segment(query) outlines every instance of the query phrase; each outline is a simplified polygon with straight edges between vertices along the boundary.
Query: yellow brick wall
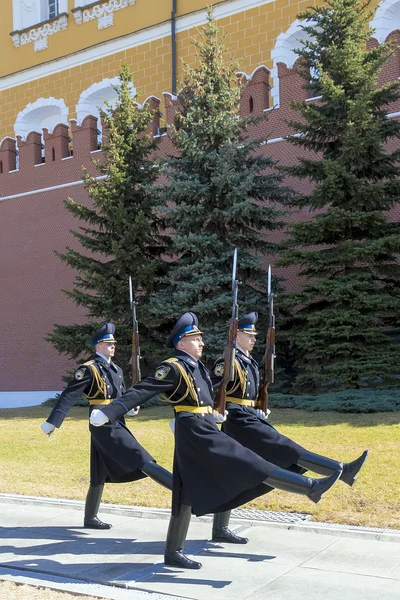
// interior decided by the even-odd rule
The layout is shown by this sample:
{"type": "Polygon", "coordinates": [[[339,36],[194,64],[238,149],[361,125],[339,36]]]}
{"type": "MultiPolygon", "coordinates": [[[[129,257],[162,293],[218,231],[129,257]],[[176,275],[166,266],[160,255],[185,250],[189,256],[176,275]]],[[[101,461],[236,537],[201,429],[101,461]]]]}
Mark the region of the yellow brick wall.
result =
{"type": "MultiPolygon", "coordinates": [[[[68,25],[66,29],[48,37],[48,48],[39,52],[34,52],[32,42],[16,49],[9,34],[13,29],[12,0],[1,0],[0,41],[0,56],[7,56],[7,60],[0,61],[0,77],[26,69],[82,50],[86,48],[142,30],[157,24],[164,23],[170,19],[172,0],[136,0],[136,4],[114,12],[114,26],[99,30],[96,19],[77,25],[71,11],[75,5],[74,0],[68,0],[68,25]]],[[[208,3],[204,0],[179,0],[177,16],[203,9],[208,3]]]]}
{"type": "MultiPolygon", "coordinates": [[[[13,137],[14,133],[13,127],[19,111],[23,110],[27,104],[43,97],[52,97],[64,100],[69,110],[68,119],[76,118],[75,108],[82,91],[105,78],[118,76],[122,63],[127,62],[133,71],[135,85],[140,94],[140,102],[152,94],[161,98],[164,92],[171,92],[171,38],[168,36],[139,46],[54,74],[0,92],[0,140],[7,135],[13,137]]],[[[271,51],[275,45],[277,36],[288,29],[295,19],[297,14],[312,4],[313,0],[305,0],[293,3],[288,0],[276,0],[276,1],[221,19],[218,23],[227,35],[226,43],[238,63],[239,70],[251,74],[260,64],[272,68],[271,51]]],[[[192,39],[197,33],[196,28],[177,33],[177,63],[178,86],[182,76],[182,60],[191,63],[193,59],[193,46],[192,39]]],[[[202,8],[207,4],[204,0],[187,0],[177,3],[187,11],[202,8]]],[[[87,26],[95,23],[80,25],[80,31],[87,31],[87,26]]],[[[123,17],[125,10],[115,13],[115,17],[123,17]]],[[[145,0],[149,6],[153,0],[145,0]]],[[[137,0],[138,7],[142,0],[137,0]]]]}

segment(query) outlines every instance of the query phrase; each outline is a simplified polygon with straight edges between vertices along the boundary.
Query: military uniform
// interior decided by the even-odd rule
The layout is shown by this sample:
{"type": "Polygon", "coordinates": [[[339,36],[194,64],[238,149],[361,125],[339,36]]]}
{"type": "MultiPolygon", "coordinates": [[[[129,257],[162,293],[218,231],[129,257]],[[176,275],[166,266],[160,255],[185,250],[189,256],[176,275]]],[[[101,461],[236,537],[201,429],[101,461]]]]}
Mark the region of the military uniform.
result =
{"type": "MultiPolygon", "coordinates": [[[[236,353],[235,364],[235,380],[228,383],[226,400],[227,418],[223,424],[222,429],[225,433],[266,460],[275,464],[282,468],[289,469],[295,472],[301,473],[305,471],[297,464],[298,460],[306,451],[303,447],[280,433],[265,419],[257,416],[256,405],[260,383],[259,367],[257,362],[238,348],[236,353]]],[[[212,380],[214,385],[218,386],[222,379],[224,368],[224,360],[221,356],[216,362],[212,370],[212,380]]]]}
{"type": "Polygon", "coordinates": [[[157,368],[155,375],[146,378],[128,390],[126,394],[109,405],[99,408],[112,422],[116,422],[127,411],[144,403],[156,395],[173,406],[175,414],[175,436],[173,514],[178,514],[180,504],[190,505],[197,516],[220,511],[238,506],[266,492],[267,488],[261,483],[274,472],[275,468],[221,432],[216,425],[212,412],[213,402],[213,388],[208,369],[185,352],[177,350],[174,359],[165,361],[157,368]]]}
{"type": "MultiPolygon", "coordinates": [[[[213,409],[213,385],[207,368],[198,360],[181,348],[177,348],[174,358],[163,361],[154,374],[132,387],[120,398],[100,409],[100,414],[93,414],[92,422],[100,426],[107,418],[113,423],[131,409],[139,406],[156,395],[172,405],[175,413],[175,438],[173,502],[172,513],[168,531],[164,561],[167,565],[193,569],[201,568],[201,564],[186,557],[182,552],[190,520],[191,511],[198,515],[228,511],[247,502],[269,490],[270,486],[307,495],[316,503],[321,496],[336,480],[338,475],[317,482],[292,473],[290,478],[288,472],[265,460],[224,433],[217,427],[213,409]]],[[[177,322],[167,341],[167,346],[177,347],[183,337],[201,334],[196,315],[186,312],[177,322]]]]}
{"type": "MultiPolygon", "coordinates": [[[[97,515],[105,482],[120,483],[138,480],[148,476],[167,488],[172,490],[172,474],[156,464],[154,458],[141,446],[127,427],[122,415],[119,419],[100,428],[89,425],[91,436],[90,467],[90,486],[86,497],[84,527],[106,530],[112,526],[99,520],[97,515]]],[[[60,427],[70,409],[82,395],[89,399],[89,419],[95,408],[104,407],[126,391],[122,369],[100,353],[96,353],[93,359],[81,365],[75,372],[73,379],[62,393],[46,422],[42,426],[44,433],[51,434],[54,427],[60,427]]],[[[101,344],[106,344],[107,351],[113,352],[115,325],[107,322],[93,336],[91,344],[97,348],[102,348],[101,344]]]]}
{"type": "MultiPolygon", "coordinates": [[[[147,476],[140,469],[144,463],[155,460],[137,441],[125,424],[122,416],[117,422],[108,424],[102,428],[97,428],[89,425],[91,436],[90,467],[90,482],[92,486],[98,486],[108,482],[114,483],[138,480],[147,476]]],[[[51,424],[60,427],[70,409],[81,396],[87,397],[90,403],[89,416],[93,408],[102,407],[126,391],[122,369],[112,362],[108,363],[102,356],[96,354],[93,360],[86,362],[76,370],[73,379],[62,393],[47,420],[51,424]]]]}
{"type": "MultiPolygon", "coordinates": [[[[259,368],[257,362],[238,347],[235,359],[235,380],[228,383],[226,398],[227,418],[222,427],[225,433],[266,460],[284,469],[301,474],[308,470],[324,475],[329,475],[336,472],[341,472],[341,479],[349,485],[353,485],[357,477],[358,472],[366,460],[368,454],[367,450],[357,459],[350,463],[344,463],[310,452],[289,438],[279,433],[268,421],[257,414],[257,402],[260,384],[259,368]]],[[[251,312],[238,321],[238,330],[250,335],[256,335],[255,324],[258,318],[257,312],[251,312]]],[[[212,371],[213,386],[218,386],[222,379],[224,368],[224,358],[220,357],[216,362],[212,371]]]]}

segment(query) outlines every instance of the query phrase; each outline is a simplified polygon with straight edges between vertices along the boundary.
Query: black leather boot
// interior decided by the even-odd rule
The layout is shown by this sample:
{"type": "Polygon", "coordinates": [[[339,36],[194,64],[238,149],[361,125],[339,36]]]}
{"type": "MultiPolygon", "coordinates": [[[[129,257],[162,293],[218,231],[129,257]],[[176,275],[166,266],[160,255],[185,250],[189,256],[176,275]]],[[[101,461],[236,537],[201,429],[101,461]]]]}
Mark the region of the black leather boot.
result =
{"type": "Polygon", "coordinates": [[[323,495],[340,477],[341,471],[337,471],[330,476],[319,479],[314,479],[283,469],[278,469],[273,477],[268,477],[263,483],[271,487],[281,490],[308,496],[307,497],[315,503],[319,502],[323,495]]]}
{"type": "Polygon", "coordinates": [[[350,463],[344,463],[307,451],[298,459],[297,464],[306,469],[322,475],[329,475],[339,470],[342,472],[340,478],[346,483],[351,486],[355,483],[359,471],[367,459],[368,451],[364,451],[362,455],[357,459],[350,463]]]}
{"type": "Polygon", "coordinates": [[[354,484],[358,477],[358,473],[364,464],[367,459],[368,455],[367,449],[359,458],[349,463],[345,464],[341,475],[341,479],[350,486],[354,484]]]}
{"type": "Polygon", "coordinates": [[[181,505],[179,516],[171,516],[167,536],[164,558],[165,565],[174,567],[178,567],[186,569],[199,569],[203,566],[201,563],[194,561],[184,555],[183,550],[190,522],[191,514],[191,507],[186,505],[181,505]]]}
{"type": "Polygon", "coordinates": [[[212,533],[212,541],[225,543],[244,544],[248,543],[248,538],[243,537],[239,536],[234,533],[228,528],[230,517],[231,511],[226,511],[221,513],[215,513],[214,515],[212,533]]]}
{"type": "Polygon", "coordinates": [[[149,461],[141,467],[141,471],[158,483],[163,486],[172,491],[173,483],[173,478],[172,474],[162,467],[153,461],[149,461]]]}
{"type": "Polygon", "coordinates": [[[84,527],[94,529],[109,529],[113,526],[111,524],[105,523],[98,519],[97,515],[99,508],[104,485],[99,486],[90,486],[86,497],[85,508],[84,527]]]}

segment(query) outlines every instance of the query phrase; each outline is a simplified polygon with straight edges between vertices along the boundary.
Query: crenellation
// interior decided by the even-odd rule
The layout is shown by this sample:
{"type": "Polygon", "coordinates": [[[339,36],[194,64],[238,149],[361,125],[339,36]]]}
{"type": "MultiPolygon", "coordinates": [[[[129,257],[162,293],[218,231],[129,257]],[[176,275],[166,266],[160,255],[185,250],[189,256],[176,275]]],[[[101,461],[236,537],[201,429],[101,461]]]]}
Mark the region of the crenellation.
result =
{"type": "MultiPolygon", "coordinates": [[[[2,190],[10,187],[8,181],[10,172],[13,172],[13,187],[25,190],[30,184],[25,174],[31,173],[35,166],[42,165],[41,180],[46,180],[48,186],[58,185],[59,181],[70,181],[78,179],[82,173],[82,165],[90,168],[92,153],[99,150],[99,132],[101,128],[96,116],[87,114],[79,126],[77,119],[70,119],[69,126],[65,123],[60,123],[54,126],[53,133],[44,128],[43,133],[31,131],[24,140],[19,136],[15,139],[7,136],[0,145],[0,197],[6,195],[2,190]],[[17,186],[20,176],[21,184],[17,186]]],[[[238,78],[243,78],[243,87],[240,110],[242,117],[252,116],[259,117],[267,114],[268,118],[254,128],[254,135],[268,137],[278,140],[291,133],[286,121],[295,115],[291,106],[292,101],[308,100],[308,93],[304,88],[304,81],[299,72],[300,66],[299,58],[291,67],[282,62],[277,62],[276,69],[279,82],[279,103],[275,106],[271,106],[271,72],[265,65],[258,66],[249,76],[245,73],[238,73],[238,78]]],[[[168,133],[168,127],[173,124],[176,112],[179,108],[179,99],[168,92],[164,92],[162,101],[153,94],[142,100],[155,113],[149,130],[153,136],[159,136],[159,148],[156,154],[175,153],[168,133]]],[[[400,78],[400,51],[395,51],[383,68],[380,76],[379,85],[400,78]]],[[[400,45],[400,31],[394,31],[389,37],[400,45]]],[[[393,113],[400,112],[400,100],[387,111],[393,113]]],[[[367,44],[371,49],[379,43],[372,37],[367,44]]],[[[148,76],[155,74],[160,67],[152,66],[153,73],[147,72],[148,76]]]]}
{"type": "Polygon", "coordinates": [[[17,150],[16,145],[16,140],[7,136],[5,139],[3,139],[0,145],[0,159],[1,165],[0,174],[7,173],[16,169],[17,150]]]}
{"type": "Polygon", "coordinates": [[[25,141],[19,134],[17,137],[17,143],[19,154],[19,171],[22,173],[32,170],[35,165],[42,164],[42,138],[40,133],[32,131],[27,136],[25,141]]]}
{"type": "Polygon", "coordinates": [[[81,159],[86,157],[93,151],[98,149],[98,118],[88,114],[83,120],[81,126],[78,125],[77,121],[73,120],[71,122],[72,137],[73,141],[74,157],[81,159]]]}
{"type": "Polygon", "coordinates": [[[60,123],[54,129],[53,133],[49,133],[48,129],[43,129],[44,146],[46,162],[55,162],[70,155],[69,140],[69,128],[67,125],[60,123]]]}

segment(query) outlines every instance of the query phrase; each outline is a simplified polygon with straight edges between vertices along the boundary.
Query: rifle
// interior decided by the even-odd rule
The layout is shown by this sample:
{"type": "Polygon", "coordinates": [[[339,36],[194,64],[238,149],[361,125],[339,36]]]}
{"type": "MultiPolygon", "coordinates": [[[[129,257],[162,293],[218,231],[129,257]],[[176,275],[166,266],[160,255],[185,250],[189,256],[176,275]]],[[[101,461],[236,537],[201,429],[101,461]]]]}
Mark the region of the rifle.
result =
{"type": "Polygon", "coordinates": [[[136,315],[136,303],[133,299],[132,282],[131,276],[129,276],[130,307],[132,311],[133,326],[132,337],[132,385],[134,385],[141,380],[140,357],[140,343],[139,336],[138,323],[136,315]]]}
{"type": "Polygon", "coordinates": [[[236,279],[237,257],[237,249],[234,250],[232,277],[232,290],[233,294],[232,315],[229,323],[228,340],[225,348],[224,355],[225,366],[222,380],[217,390],[214,405],[214,409],[224,416],[225,415],[226,393],[228,382],[235,380],[235,365],[234,365],[236,350],[236,344],[238,325],[238,305],[237,301],[239,281],[236,279]]]}
{"type": "Polygon", "coordinates": [[[274,382],[274,362],[276,357],[275,350],[275,318],[273,306],[275,294],[272,291],[272,274],[271,265],[269,265],[268,272],[268,291],[269,315],[269,324],[266,339],[266,347],[262,363],[264,370],[264,378],[262,386],[260,388],[257,401],[257,408],[260,408],[268,416],[268,388],[269,384],[274,382]]]}

